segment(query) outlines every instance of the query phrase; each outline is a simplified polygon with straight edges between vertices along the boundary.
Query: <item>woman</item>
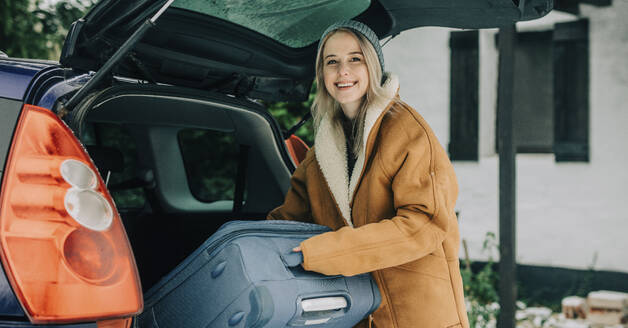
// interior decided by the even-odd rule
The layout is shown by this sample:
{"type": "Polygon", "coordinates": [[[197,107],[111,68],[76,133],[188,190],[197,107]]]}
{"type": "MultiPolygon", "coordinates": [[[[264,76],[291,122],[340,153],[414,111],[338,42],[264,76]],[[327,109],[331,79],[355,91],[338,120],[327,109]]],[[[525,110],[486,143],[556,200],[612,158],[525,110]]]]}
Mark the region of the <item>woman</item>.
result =
{"type": "MultiPolygon", "coordinates": [[[[398,98],[398,79],[392,74],[383,75],[384,63],[378,37],[365,25],[355,21],[343,21],[330,26],[321,37],[316,62],[316,77],[318,88],[312,110],[315,118],[315,145],[295,171],[284,204],[272,211],[267,218],[304,221],[328,226],[335,230],[306,240],[294,251],[301,251],[304,259],[302,264],[305,269],[329,275],[354,275],[371,271],[382,293],[382,304],[369,319],[379,328],[396,327],[468,327],[458,260],[459,236],[454,207],[458,190],[453,168],[445,152],[426,122],[417,112],[398,98]]],[[[369,322],[363,321],[359,325],[364,328],[369,322]]]]}

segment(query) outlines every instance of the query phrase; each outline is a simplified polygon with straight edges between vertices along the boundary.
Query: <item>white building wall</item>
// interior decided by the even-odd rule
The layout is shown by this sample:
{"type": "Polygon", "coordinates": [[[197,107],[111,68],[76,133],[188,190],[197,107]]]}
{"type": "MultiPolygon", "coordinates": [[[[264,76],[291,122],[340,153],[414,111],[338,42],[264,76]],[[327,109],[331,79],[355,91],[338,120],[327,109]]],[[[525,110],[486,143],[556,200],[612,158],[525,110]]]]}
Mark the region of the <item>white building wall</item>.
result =
{"type": "MultiPolygon", "coordinates": [[[[615,0],[612,7],[602,8],[582,5],[582,16],[590,19],[590,163],[556,163],[552,154],[517,154],[517,259],[519,263],[585,269],[594,264],[595,269],[628,272],[628,156],[628,19],[628,1],[615,0]]],[[[481,252],[484,236],[488,231],[498,233],[498,156],[495,151],[498,53],[494,41],[495,30],[482,30],[480,34],[479,162],[454,162],[460,186],[457,208],[460,212],[461,237],[467,240],[471,259],[485,260],[488,255],[481,252]]],[[[403,33],[384,46],[386,69],[399,75],[401,85],[400,92],[402,99],[417,109],[432,126],[443,147],[447,147],[449,140],[449,28],[421,28],[403,33]]],[[[556,22],[574,19],[570,15],[554,12],[541,21],[518,24],[519,30],[548,29],[556,22]]]]}

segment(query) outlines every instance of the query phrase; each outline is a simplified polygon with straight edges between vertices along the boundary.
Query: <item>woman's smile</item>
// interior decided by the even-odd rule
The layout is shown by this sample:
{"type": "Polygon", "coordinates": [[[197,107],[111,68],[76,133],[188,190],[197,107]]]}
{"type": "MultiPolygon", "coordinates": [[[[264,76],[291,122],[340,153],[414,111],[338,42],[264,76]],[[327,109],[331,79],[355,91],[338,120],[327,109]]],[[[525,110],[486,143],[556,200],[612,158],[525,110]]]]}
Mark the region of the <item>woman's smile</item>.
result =
{"type": "Polygon", "coordinates": [[[336,87],[342,91],[345,90],[347,90],[353,87],[359,82],[356,81],[352,81],[354,82],[341,82],[335,83],[336,87]]]}

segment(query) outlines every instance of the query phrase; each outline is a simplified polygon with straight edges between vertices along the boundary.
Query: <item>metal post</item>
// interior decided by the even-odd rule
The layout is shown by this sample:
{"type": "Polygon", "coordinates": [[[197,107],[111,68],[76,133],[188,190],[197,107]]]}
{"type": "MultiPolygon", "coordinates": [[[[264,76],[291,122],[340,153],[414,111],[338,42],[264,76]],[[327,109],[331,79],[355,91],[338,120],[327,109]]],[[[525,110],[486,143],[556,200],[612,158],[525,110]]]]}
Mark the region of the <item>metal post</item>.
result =
{"type": "Polygon", "coordinates": [[[499,271],[500,279],[499,284],[500,312],[497,323],[497,328],[515,328],[515,317],[517,293],[516,276],[516,184],[516,147],[513,136],[514,76],[515,55],[514,50],[516,42],[516,26],[514,24],[499,29],[499,68],[498,91],[498,109],[497,116],[498,120],[499,152],[499,180],[500,254],[499,271]]]}

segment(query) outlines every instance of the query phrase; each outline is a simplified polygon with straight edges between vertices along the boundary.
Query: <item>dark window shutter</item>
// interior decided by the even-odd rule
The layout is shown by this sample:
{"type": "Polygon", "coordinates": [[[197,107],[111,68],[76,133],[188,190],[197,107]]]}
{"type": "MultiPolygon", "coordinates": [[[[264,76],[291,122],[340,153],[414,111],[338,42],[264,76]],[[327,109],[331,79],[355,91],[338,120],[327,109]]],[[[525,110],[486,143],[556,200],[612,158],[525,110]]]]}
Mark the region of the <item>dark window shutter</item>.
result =
{"type": "Polygon", "coordinates": [[[513,120],[514,138],[518,153],[553,153],[553,88],[552,31],[544,31],[542,32],[523,32],[517,34],[517,42],[515,48],[513,120]]]}
{"type": "Polygon", "coordinates": [[[573,22],[555,24],[553,53],[554,61],[554,154],[557,162],[568,161],[589,161],[589,48],[588,29],[589,23],[586,19],[573,22]]]}
{"type": "Polygon", "coordinates": [[[450,81],[450,132],[449,153],[451,160],[478,161],[478,137],[479,133],[478,120],[479,51],[478,47],[479,37],[478,31],[465,31],[463,32],[451,32],[450,39],[451,56],[450,81]]]}

